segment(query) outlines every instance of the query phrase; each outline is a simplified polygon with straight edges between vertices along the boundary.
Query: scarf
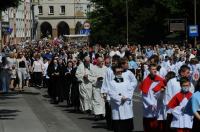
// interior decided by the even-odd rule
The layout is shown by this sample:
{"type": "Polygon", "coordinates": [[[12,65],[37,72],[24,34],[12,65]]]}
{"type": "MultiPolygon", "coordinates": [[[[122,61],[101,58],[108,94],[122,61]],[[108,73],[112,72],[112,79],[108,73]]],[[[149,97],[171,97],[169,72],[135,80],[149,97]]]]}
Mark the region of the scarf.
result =
{"type": "Polygon", "coordinates": [[[145,94],[147,94],[149,90],[152,83],[155,82],[159,82],[153,89],[154,92],[158,92],[159,91],[163,88],[164,88],[165,84],[165,80],[159,76],[157,75],[154,76],[154,80],[153,78],[152,80],[149,74],[143,81],[140,86],[140,90],[145,94]]]}
{"type": "Polygon", "coordinates": [[[172,109],[179,105],[183,100],[185,98],[187,98],[189,100],[191,98],[192,94],[191,92],[183,93],[184,92],[180,92],[174,96],[168,104],[168,106],[167,104],[168,108],[172,109]]]}

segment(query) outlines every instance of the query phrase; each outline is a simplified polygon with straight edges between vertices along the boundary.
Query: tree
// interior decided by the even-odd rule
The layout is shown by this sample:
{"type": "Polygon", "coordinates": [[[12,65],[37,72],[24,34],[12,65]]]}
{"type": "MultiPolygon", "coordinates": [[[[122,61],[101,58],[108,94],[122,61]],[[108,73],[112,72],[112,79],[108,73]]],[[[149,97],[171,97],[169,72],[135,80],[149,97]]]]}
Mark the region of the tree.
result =
{"type": "Polygon", "coordinates": [[[17,7],[21,1],[22,0],[1,0],[0,3],[0,11],[3,11],[10,7],[17,7]]]}
{"type": "MultiPolygon", "coordinates": [[[[129,39],[131,42],[140,41],[157,41],[164,40],[165,36],[169,34],[168,27],[168,18],[187,18],[189,24],[193,24],[194,13],[193,12],[193,0],[135,0],[128,0],[129,10],[129,39]]],[[[112,41],[125,43],[126,39],[126,5],[125,0],[91,0],[92,3],[94,3],[95,9],[89,15],[90,21],[92,25],[92,39],[96,42],[100,41],[105,43],[106,42],[112,42],[112,41]]],[[[197,9],[200,9],[200,1],[197,1],[197,9]]],[[[200,19],[200,11],[197,11],[199,17],[200,19]]]]}

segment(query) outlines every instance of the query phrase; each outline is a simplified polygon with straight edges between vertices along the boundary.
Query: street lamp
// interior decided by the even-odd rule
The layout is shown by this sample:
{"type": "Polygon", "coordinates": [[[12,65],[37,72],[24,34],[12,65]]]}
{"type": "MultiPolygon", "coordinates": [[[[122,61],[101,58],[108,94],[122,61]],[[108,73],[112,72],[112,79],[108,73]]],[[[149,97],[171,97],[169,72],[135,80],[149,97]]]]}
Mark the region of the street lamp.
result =
{"type": "MultiPolygon", "coordinates": [[[[196,0],[194,0],[194,24],[197,25],[197,4],[196,0]]],[[[195,36],[194,45],[196,48],[197,44],[197,37],[195,36]]]]}
{"type": "Polygon", "coordinates": [[[127,34],[126,42],[128,46],[129,43],[129,28],[128,30],[129,26],[129,13],[128,8],[129,10],[128,4],[128,0],[126,0],[126,23],[127,21],[126,26],[127,24],[126,31],[126,36],[127,34]]]}

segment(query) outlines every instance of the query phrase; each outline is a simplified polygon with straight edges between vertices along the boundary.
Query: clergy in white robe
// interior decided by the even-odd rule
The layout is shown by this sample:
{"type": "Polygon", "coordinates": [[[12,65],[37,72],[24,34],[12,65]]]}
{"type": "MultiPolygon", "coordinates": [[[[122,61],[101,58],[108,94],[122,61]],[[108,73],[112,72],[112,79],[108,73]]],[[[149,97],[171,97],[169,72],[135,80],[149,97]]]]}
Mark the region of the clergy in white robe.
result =
{"type": "Polygon", "coordinates": [[[181,91],[180,83],[179,82],[177,78],[176,77],[176,73],[174,72],[169,72],[167,75],[167,83],[165,91],[164,101],[165,109],[165,119],[167,120],[166,125],[166,130],[171,131],[171,127],[170,127],[172,119],[173,119],[173,117],[170,110],[168,108],[167,110],[167,105],[172,98],[178,93],[181,91]],[[174,74],[172,75],[169,74],[174,74]]]}
{"type": "Polygon", "coordinates": [[[104,66],[104,63],[103,58],[99,57],[97,61],[97,65],[92,69],[91,69],[94,76],[95,80],[93,83],[92,100],[92,104],[93,112],[95,116],[95,120],[97,120],[101,118],[105,115],[105,103],[102,95],[101,94],[101,88],[103,81],[103,77],[104,79],[106,71],[107,67],[104,66]]]}
{"type": "Polygon", "coordinates": [[[111,130],[113,129],[113,125],[111,111],[110,100],[110,96],[109,98],[108,92],[111,86],[111,82],[115,77],[114,73],[112,68],[113,66],[117,65],[119,60],[119,57],[117,56],[113,56],[112,61],[112,66],[107,68],[103,81],[103,83],[101,89],[101,95],[102,93],[105,101],[105,107],[106,113],[105,115],[107,126],[108,129],[111,130]]]}
{"type": "Polygon", "coordinates": [[[157,121],[158,115],[161,109],[159,104],[158,106],[158,99],[160,95],[163,91],[165,86],[164,79],[156,74],[157,72],[157,67],[155,64],[151,64],[149,68],[150,73],[143,81],[140,86],[141,92],[142,90],[143,108],[143,122],[144,130],[145,132],[156,131],[159,129],[161,129],[160,125],[162,125],[162,123],[157,121]]]}
{"type": "Polygon", "coordinates": [[[84,62],[79,65],[76,72],[76,76],[81,83],[79,86],[80,98],[80,102],[81,110],[84,112],[91,112],[92,108],[92,84],[95,80],[94,76],[91,69],[95,68],[94,67],[94,65],[90,63],[90,59],[89,57],[85,57],[84,60],[84,62]]]}
{"type": "MultiPolygon", "coordinates": [[[[172,98],[178,93],[181,91],[180,82],[179,83],[178,78],[175,77],[171,79],[167,82],[167,85],[165,91],[165,99],[164,99],[166,106],[172,98]]],[[[167,111],[167,113],[170,113],[170,111],[167,111]]]]}
{"type": "Polygon", "coordinates": [[[192,130],[193,122],[193,116],[188,114],[187,113],[186,107],[188,102],[192,96],[192,94],[189,90],[190,86],[191,88],[190,80],[186,77],[184,77],[180,79],[181,91],[174,96],[169,102],[167,106],[168,106],[169,109],[171,109],[171,114],[172,112],[173,118],[171,124],[171,128],[173,128],[178,132],[190,132],[192,130]]]}
{"type": "Polygon", "coordinates": [[[108,93],[110,97],[110,102],[112,111],[112,115],[114,132],[131,132],[133,128],[133,104],[132,100],[133,94],[133,89],[130,82],[123,78],[122,75],[123,70],[119,67],[115,67],[114,69],[115,77],[113,81],[111,82],[111,86],[108,92],[108,93]]]}
{"type": "Polygon", "coordinates": [[[122,69],[123,67],[124,72],[122,74],[123,78],[130,82],[131,86],[133,88],[133,92],[136,88],[137,86],[137,80],[134,74],[129,70],[128,71],[129,66],[128,63],[128,59],[124,58],[122,58],[120,62],[122,69]]]}

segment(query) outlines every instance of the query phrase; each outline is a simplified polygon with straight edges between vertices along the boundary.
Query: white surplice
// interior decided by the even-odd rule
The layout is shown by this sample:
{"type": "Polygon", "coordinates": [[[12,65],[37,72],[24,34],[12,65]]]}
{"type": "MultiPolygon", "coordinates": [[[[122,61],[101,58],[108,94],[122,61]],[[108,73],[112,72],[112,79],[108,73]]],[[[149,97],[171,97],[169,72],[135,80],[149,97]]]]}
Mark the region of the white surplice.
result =
{"type": "Polygon", "coordinates": [[[187,104],[188,103],[188,99],[185,97],[179,105],[180,106],[176,106],[174,109],[170,110],[172,111],[173,119],[171,123],[171,127],[174,128],[187,128],[191,129],[193,125],[193,116],[189,115],[183,112],[185,111],[181,110],[184,109],[184,108],[187,104]]]}
{"type": "Polygon", "coordinates": [[[143,116],[146,118],[153,118],[157,117],[157,110],[153,110],[151,106],[157,106],[157,95],[153,90],[154,87],[158,85],[159,82],[153,82],[151,85],[147,94],[142,93],[143,105],[143,116]]]}
{"type": "Polygon", "coordinates": [[[124,80],[124,82],[118,83],[114,80],[111,82],[111,86],[108,92],[108,93],[110,97],[110,101],[112,112],[112,119],[115,120],[124,120],[133,118],[133,105],[132,101],[133,93],[133,88],[131,86],[130,82],[124,80]],[[124,96],[128,99],[124,102],[122,102],[122,96],[124,96]]]}
{"type": "Polygon", "coordinates": [[[133,89],[134,92],[136,88],[138,83],[137,80],[135,76],[130,70],[125,70],[127,71],[123,72],[122,76],[124,76],[122,77],[131,83],[131,86],[133,89]]]}

